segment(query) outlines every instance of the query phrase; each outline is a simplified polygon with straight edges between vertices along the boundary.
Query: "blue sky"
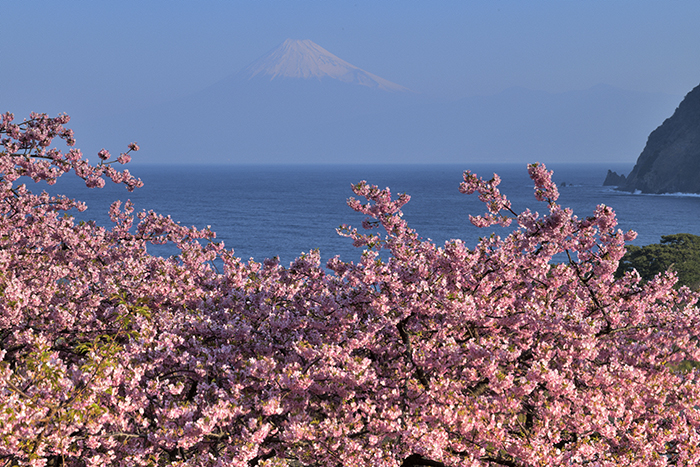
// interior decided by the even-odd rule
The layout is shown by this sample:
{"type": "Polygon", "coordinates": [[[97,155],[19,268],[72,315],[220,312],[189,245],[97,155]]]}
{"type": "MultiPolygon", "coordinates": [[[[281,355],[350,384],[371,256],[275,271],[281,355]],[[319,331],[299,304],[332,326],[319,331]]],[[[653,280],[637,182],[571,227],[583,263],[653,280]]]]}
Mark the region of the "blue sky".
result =
{"type": "Polygon", "coordinates": [[[700,82],[700,1],[595,0],[577,1],[379,1],[213,1],[147,0],[93,1],[1,0],[3,39],[0,43],[0,102],[14,107],[4,109],[22,113],[28,109],[58,111],[54,107],[67,106],[66,111],[121,111],[167,100],[199,90],[239,70],[287,38],[310,39],[340,57],[368,71],[421,92],[447,98],[496,93],[513,86],[556,92],[587,88],[602,83],[631,90],[683,95],[700,82]]]}

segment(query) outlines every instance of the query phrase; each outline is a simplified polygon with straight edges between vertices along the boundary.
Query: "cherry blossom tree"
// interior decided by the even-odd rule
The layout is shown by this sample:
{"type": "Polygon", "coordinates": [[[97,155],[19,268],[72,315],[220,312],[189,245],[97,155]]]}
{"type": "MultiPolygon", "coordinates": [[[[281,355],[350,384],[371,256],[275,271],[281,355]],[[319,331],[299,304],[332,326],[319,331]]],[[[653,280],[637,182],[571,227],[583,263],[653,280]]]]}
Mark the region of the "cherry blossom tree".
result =
{"type": "Polygon", "coordinates": [[[499,179],[484,180],[467,171],[459,190],[479,196],[489,212],[471,219],[478,226],[517,224],[508,237],[488,236],[473,248],[456,239],[439,246],[422,238],[402,219],[401,208],[411,198],[359,182],[348,205],[367,216],[362,231],[344,225],[338,230],[364,252],[356,264],[336,257],[321,266],[319,252],[311,251],[284,267],[275,259],[243,262],[218,242],[211,231],[188,228],[153,212],[136,213],[132,203],[111,205],[112,228],[74,221],[68,211],[85,207],[78,201],[29,192],[21,177],[50,182],[71,170],[91,187],[101,187],[106,177],[133,190],[142,183],[114,165],[128,162],[137,144],[115,159],[104,149],[93,166],[75,148],[67,117],[35,114],[21,124],[5,113],[0,124],[0,308],[0,465],[99,466],[432,466],[683,466],[700,464],[700,388],[695,363],[700,357],[698,295],[686,288],[674,289],[675,277],[670,272],[643,283],[634,271],[615,279],[617,265],[634,233],[617,231],[613,209],[600,205],[590,217],[578,218],[557,203],[558,192],[543,164],[527,167],[545,213],[516,212],[498,189],[499,179]],[[148,254],[147,245],[168,242],[180,252],[168,259],[148,254]],[[56,137],[70,146],[66,153],[50,146],[56,137]]]}

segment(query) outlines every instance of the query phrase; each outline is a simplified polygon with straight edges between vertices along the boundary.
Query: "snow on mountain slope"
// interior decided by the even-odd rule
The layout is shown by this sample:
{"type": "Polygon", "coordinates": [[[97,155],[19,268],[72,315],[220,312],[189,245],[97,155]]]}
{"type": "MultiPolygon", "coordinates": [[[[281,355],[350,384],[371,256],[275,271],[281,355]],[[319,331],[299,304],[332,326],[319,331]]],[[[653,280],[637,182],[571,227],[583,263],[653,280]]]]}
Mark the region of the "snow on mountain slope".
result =
{"type": "Polygon", "coordinates": [[[392,92],[405,92],[410,90],[359,68],[341,59],[310,40],[297,40],[287,39],[285,42],[244,69],[241,74],[248,79],[265,77],[274,80],[279,78],[318,79],[330,78],[344,82],[392,92]]]}

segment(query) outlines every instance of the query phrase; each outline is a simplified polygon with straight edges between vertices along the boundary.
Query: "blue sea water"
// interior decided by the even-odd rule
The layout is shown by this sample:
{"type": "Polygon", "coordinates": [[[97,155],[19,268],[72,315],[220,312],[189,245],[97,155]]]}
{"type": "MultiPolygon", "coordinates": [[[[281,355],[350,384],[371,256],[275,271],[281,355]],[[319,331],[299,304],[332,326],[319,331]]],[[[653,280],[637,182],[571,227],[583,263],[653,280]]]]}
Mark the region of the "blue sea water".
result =
{"type": "MultiPolygon", "coordinates": [[[[111,225],[106,211],[112,201],[132,199],[137,210],[152,210],[171,217],[183,225],[201,228],[210,225],[220,240],[240,258],[260,260],[279,255],[282,264],[287,264],[303,252],[318,248],[324,262],[337,254],[347,260],[356,260],[360,255],[350,239],[338,236],[335,230],[343,222],[359,228],[363,217],[346,206],[346,199],[353,195],[350,185],[363,179],[382,188],[389,187],[394,194],[405,192],[413,198],[403,209],[408,224],[422,236],[441,244],[450,239],[460,238],[472,246],[492,231],[475,228],[467,216],[482,214],[486,209],[475,195],[463,195],[457,190],[465,168],[489,179],[495,171],[502,177],[501,190],[512,202],[517,213],[528,207],[533,211],[546,212],[548,207],[534,199],[532,183],[527,174],[526,165],[466,164],[460,165],[377,165],[179,166],[157,166],[139,165],[130,168],[132,173],[144,181],[145,186],[132,193],[110,182],[102,189],[87,189],[82,181],[71,175],[63,176],[56,185],[30,187],[34,192],[43,189],[77,198],[88,203],[88,211],[74,214],[80,220],[94,220],[105,226],[111,225]]],[[[700,196],[684,195],[646,195],[623,193],[602,185],[608,168],[628,174],[632,165],[611,165],[560,164],[547,167],[554,170],[554,179],[560,186],[560,203],[573,209],[580,218],[591,215],[599,203],[615,208],[621,229],[638,231],[637,245],[657,243],[662,235],[684,232],[700,235],[700,196]]],[[[171,254],[176,251],[165,249],[153,251],[157,254],[171,254]]],[[[502,229],[497,233],[504,235],[510,230],[502,229]]]]}

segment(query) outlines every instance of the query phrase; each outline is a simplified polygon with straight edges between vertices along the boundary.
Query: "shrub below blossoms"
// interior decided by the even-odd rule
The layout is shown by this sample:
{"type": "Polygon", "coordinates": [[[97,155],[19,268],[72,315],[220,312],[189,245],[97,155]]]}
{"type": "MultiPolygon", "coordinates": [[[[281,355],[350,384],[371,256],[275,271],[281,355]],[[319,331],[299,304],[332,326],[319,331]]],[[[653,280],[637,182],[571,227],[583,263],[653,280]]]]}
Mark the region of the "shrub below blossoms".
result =
{"type": "Polygon", "coordinates": [[[685,287],[675,291],[672,273],[642,283],[634,271],[616,280],[614,273],[631,233],[617,232],[614,211],[603,205],[581,220],[555,202],[558,195],[550,173],[539,163],[528,168],[546,213],[516,212],[498,189],[498,177],[486,181],[466,171],[460,191],[479,195],[489,212],[471,219],[478,226],[517,224],[509,237],[487,237],[472,249],[457,239],[438,246],[419,237],[403,220],[400,209],[409,199],[361,182],[354,186],[350,207],[367,215],[366,234],[345,225],[338,230],[365,251],[357,264],[335,257],[322,267],[317,250],[303,255],[285,268],[275,260],[243,262],[214,241],[214,233],[185,227],[152,212],[135,214],[132,204],[111,206],[112,229],[76,222],[62,213],[80,203],[31,193],[16,181],[21,174],[49,182],[71,169],[93,186],[101,186],[105,176],[132,188],[140,184],[127,173],[112,170],[109,151],[100,151],[98,165],[92,166],[75,150],[47,149],[55,136],[74,143],[63,116],[53,120],[40,114],[17,126],[6,113],[1,123],[0,289],[0,465],[101,466],[356,466],[360,467],[463,466],[687,466],[700,464],[700,384],[692,363],[700,358],[698,296],[685,287]],[[163,259],[146,253],[148,243],[176,244],[180,255],[163,259]],[[389,250],[389,259],[380,259],[379,250],[389,250]],[[225,265],[222,273],[213,266],[213,260],[225,265]]]}

